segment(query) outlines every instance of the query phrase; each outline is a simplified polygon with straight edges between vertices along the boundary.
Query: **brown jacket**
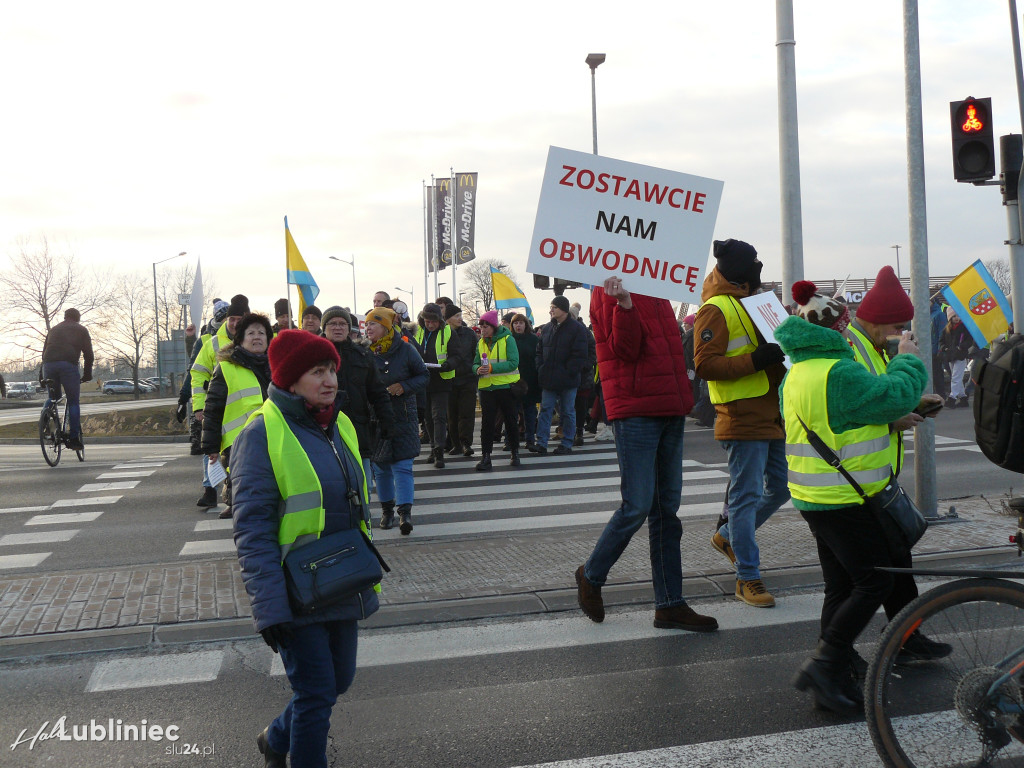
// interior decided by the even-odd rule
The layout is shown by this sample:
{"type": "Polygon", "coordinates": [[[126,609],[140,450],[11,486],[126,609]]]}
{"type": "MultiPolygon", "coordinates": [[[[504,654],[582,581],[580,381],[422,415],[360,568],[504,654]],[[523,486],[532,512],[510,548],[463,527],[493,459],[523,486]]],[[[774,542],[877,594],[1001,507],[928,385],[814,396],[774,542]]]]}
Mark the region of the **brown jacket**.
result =
{"type": "MultiPolygon", "coordinates": [[[[706,276],[702,291],[702,305],[696,315],[694,330],[694,358],[697,376],[709,381],[738,379],[755,372],[750,353],[726,358],[726,353],[729,337],[726,319],[718,308],[705,302],[715,295],[731,295],[739,299],[749,295],[746,285],[738,286],[726,280],[716,267],[706,276]]],[[[715,405],[717,416],[714,435],[717,440],[757,440],[784,439],[785,435],[779,404],[779,386],[786,372],[784,364],[776,364],[765,369],[769,382],[769,389],[764,395],[715,405]]],[[[755,327],[758,345],[765,344],[764,339],[755,327]]]]}

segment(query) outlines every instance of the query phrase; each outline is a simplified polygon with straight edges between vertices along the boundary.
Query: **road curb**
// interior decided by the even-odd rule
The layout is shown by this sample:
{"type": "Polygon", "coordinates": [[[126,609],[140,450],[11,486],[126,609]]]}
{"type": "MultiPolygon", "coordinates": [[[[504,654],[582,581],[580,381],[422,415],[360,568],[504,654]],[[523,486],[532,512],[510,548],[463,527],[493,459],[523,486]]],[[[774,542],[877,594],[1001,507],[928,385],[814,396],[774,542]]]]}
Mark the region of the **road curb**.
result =
{"type": "MultiPolygon", "coordinates": [[[[64,632],[0,638],[0,663],[49,657],[70,656],[101,652],[166,648],[193,644],[255,639],[252,617],[243,617],[64,632]]],[[[364,629],[388,629],[484,619],[497,619],[577,610],[576,590],[561,588],[500,595],[390,604],[384,604],[375,615],[361,624],[364,629]]],[[[1019,566],[1018,559],[1003,547],[987,549],[915,555],[915,565],[922,567],[959,567],[969,570],[1011,564],[1019,566]]],[[[683,592],[686,599],[700,601],[729,597],[733,594],[735,578],[731,573],[690,572],[684,575],[683,592]]],[[[815,565],[764,570],[762,574],[774,594],[785,597],[785,593],[822,586],[821,569],[815,565]]],[[[649,605],[653,608],[649,580],[609,584],[602,591],[606,607],[613,609],[649,605]]]]}
{"type": "MultiPolygon", "coordinates": [[[[189,443],[189,435],[155,435],[153,436],[109,436],[87,437],[85,442],[87,451],[89,445],[134,444],[173,443],[189,443]]],[[[30,445],[37,446],[39,442],[38,438],[0,438],[0,445],[30,445]]]]}

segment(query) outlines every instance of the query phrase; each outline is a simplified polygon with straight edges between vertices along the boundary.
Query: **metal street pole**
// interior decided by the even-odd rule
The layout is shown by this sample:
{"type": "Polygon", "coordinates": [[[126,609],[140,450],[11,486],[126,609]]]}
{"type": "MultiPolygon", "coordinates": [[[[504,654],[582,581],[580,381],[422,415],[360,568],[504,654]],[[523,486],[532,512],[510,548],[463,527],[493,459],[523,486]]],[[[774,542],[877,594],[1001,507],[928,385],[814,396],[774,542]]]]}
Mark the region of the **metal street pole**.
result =
{"type": "Polygon", "coordinates": [[[412,289],[406,289],[395,286],[394,290],[401,292],[410,293],[410,319],[414,318],[416,310],[415,308],[414,291],[414,284],[412,289]]]}
{"type": "Polygon", "coordinates": [[[353,253],[351,261],[333,256],[327,257],[330,259],[351,265],[352,270],[353,290],[353,304],[351,308],[353,312],[358,312],[357,303],[356,280],[354,260],[354,255],[353,253]]]}
{"type": "Polygon", "coordinates": [[[776,0],[778,105],[782,234],[782,303],[790,303],[792,284],[804,278],[802,234],[802,221],[795,60],[795,38],[792,0],[776,0]]]}
{"type": "MultiPolygon", "coordinates": [[[[917,0],[903,0],[904,22],[905,106],[907,142],[907,168],[911,274],[911,296],[914,308],[913,330],[918,340],[920,354],[931,379],[931,329],[923,135],[918,7],[917,0]]],[[[938,507],[935,462],[935,420],[927,417],[915,430],[914,470],[917,504],[926,516],[936,516],[938,507]]],[[[934,392],[934,381],[928,391],[934,392]]]]}
{"type": "Polygon", "coordinates": [[[592,77],[592,116],[593,138],[593,154],[598,155],[597,124],[596,101],[596,68],[606,60],[606,54],[591,53],[587,56],[585,61],[590,68],[592,77]]]}
{"type": "Polygon", "coordinates": [[[897,274],[898,278],[902,277],[901,273],[899,255],[899,251],[901,246],[897,244],[890,246],[896,250],[897,274]]]}
{"type": "Polygon", "coordinates": [[[176,256],[172,256],[157,262],[152,263],[154,292],[154,311],[156,342],[156,357],[158,380],[158,391],[162,392],[163,387],[161,363],[159,343],[159,324],[160,320],[159,315],[157,284],[156,273],[156,266],[167,261],[186,255],[186,252],[181,252],[176,256]]]}
{"type": "MultiPolygon", "coordinates": [[[[1024,296],[1024,245],[1021,241],[1021,216],[1022,210],[1019,204],[1024,178],[1024,163],[1022,163],[1017,182],[1017,193],[1013,202],[1007,202],[1007,216],[1017,218],[1009,222],[1010,236],[1010,262],[1011,300],[1013,312],[1013,329],[1019,334],[1024,327],[1024,301],[1018,299],[1024,296]]],[[[1017,19],[1016,0],[1009,0],[1009,4],[1015,73],[1021,122],[1024,128],[1024,75],[1022,75],[1021,52],[1017,19]]]]}

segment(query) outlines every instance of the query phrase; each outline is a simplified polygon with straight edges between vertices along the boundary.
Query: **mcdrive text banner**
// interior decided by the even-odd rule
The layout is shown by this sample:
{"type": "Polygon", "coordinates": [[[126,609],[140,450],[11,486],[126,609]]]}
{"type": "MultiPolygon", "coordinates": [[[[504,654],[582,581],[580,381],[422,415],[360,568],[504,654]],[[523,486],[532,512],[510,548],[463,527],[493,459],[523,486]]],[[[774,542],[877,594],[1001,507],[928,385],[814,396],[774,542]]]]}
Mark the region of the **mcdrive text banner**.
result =
{"type": "Polygon", "coordinates": [[[455,263],[460,265],[475,259],[474,241],[475,237],[475,219],[478,173],[456,173],[455,218],[455,230],[457,247],[455,253],[455,263]]]}
{"type": "Polygon", "coordinates": [[[434,223],[435,233],[435,252],[438,262],[437,270],[441,271],[452,263],[453,245],[452,231],[453,211],[453,197],[452,180],[448,178],[435,179],[434,223]]]}

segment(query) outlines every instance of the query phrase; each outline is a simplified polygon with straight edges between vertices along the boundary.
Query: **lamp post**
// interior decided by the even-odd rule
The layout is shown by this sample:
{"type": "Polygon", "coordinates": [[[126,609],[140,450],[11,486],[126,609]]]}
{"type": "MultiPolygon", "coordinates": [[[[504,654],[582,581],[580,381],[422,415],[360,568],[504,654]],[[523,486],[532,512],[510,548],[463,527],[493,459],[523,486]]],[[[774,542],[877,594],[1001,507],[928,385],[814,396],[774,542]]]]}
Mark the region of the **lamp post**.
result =
{"type": "Polygon", "coordinates": [[[590,68],[592,77],[592,113],[593,135],[593,154],[598,155],[597,132],[596,93],[596,68],[606,60],[606,55],[602,53],[592,53],[587,56],[585,61],[590,68]]]}
{"type": "Polygon", "coordinates": [[[414,317],[411,312],[415,312],[414,287],[413,285],[413,289],[406,289],[395,286],[394,290],[407,293],[410,295],[410,317],[414,317]]]}
{"type": "Polygon", "coordinates": [[[896,250],[897,274],[898,278],[901,278],[901,274],[899,258],[899,250],[901,246],[897,244],[890,247],[896,250]]]}
{"type": "Polygon", "coordinates": [[[352,260],[347,260],[330,255],[329,259],[348,264],[352,267],[353,291],[353,299],[352,312],[358,312],[357,303],[356,282],[354,260],[354,254],[352,254],[352,260]]]}
{"type": "Polygon", "coordinates": [[[159,316],[158,299],[156,275],[156,266],[167,261],[186,255],[186,252],[181,252],[175,256],[169,257],[160,261],[152,263],[153,272],[155,323],[156,345],[156,356],[159,392],[163,389],[161,362],[159,346],[159,316]]]}

